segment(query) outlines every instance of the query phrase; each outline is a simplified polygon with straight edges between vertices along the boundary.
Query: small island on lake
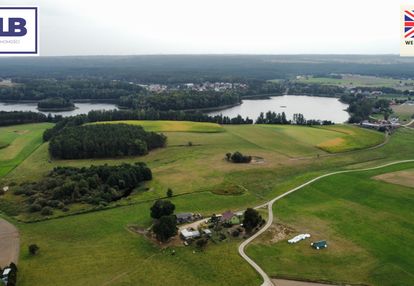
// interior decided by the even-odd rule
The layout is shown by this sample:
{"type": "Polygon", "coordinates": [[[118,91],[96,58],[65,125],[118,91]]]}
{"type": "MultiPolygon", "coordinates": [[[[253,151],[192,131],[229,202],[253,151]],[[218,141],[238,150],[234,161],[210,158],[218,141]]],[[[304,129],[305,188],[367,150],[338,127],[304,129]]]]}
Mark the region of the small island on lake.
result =
{"type": "Polygon", "coordinates": [[[75,109],[76,108],[73,102],[70,100],[64,98],[58,97],[54,98],[47,98],[38,102],[38,103],[37,107],[39,111],[52,111],[56,112],[63,111],[70,111],[75,109]]]}

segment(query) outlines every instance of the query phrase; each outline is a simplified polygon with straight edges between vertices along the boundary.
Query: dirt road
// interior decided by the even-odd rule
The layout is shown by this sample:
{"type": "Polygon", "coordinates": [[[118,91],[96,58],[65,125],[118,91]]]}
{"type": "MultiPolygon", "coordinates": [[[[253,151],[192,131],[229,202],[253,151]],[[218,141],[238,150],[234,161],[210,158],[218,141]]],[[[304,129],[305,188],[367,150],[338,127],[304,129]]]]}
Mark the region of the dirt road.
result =
{"type": "Polygon", "coordinates": [[[20,245],[19,233],[16,227],[7,221],[0,218],[0,267],[4,268],[6,266],[13,262],[17,264],[19,255],[20,245]]]}
{"type": "Polygon", "coordinates": [[[273,223],[273,213],[272,208],[274,203],[279,200],[288,195],[301,189],[306,186],[311,184],[314,182],[326,177],[338,174],[356,172],[373,170],[378,169],[397,164],[403,163],[414,162],[414,159],[410,160],[403,160],[389,163],[374,167],[368,168],[349,170],[338,171],[319,176],[315,178],[310,180],[303,184],[284,193],[273,199],[268,202],[258,206],[255,208],[262,208],[267,207],[268,211],[268,220],[263,228],[240,244],[238,250],[240,255],[262,276],[263,282],[260,286],[270,286],[275,285],[270,278],[259,265],[254,262],[245,252],[245,247],[256,238],[266,231],[273,223]]]}

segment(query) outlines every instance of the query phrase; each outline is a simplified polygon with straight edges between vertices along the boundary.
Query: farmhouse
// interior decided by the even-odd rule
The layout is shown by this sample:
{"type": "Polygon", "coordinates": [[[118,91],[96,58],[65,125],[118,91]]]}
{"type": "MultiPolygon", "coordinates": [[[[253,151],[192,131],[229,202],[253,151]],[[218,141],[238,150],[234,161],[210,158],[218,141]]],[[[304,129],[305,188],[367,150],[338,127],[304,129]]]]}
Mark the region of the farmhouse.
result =
{"type": "Polygon", "coordinates": [[[176,216],[177,224],[180,224],[192,222],[202,218],[201,214],[185,213],[179,213],[174,216],[176,216]]]}
{"type": "Polygon", "coordinates": [[[223,213],[220,219],[221,222],[223,223],[227,223],[233,225],[239,224],[241,223],[240,218],[240,216],[230,211],[227,211],[223,213]]]}
{"type": "Polygon", "coordinates": [[[177,215],[176,213],[177,224],[187,223],[192,221],[193,217],[193,214],[191,213],[178,213],[177,215]]]}

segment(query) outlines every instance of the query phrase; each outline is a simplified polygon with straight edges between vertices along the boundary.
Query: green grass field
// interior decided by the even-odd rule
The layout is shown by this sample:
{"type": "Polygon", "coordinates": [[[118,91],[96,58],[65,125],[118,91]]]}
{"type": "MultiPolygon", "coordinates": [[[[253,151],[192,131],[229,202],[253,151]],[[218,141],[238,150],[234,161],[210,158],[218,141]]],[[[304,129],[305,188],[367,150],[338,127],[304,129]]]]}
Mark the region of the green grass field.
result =
{"type": "MultiPolygon", "coordinates": [[[[199,212],[205,215],[231,210],[239,210],[260,204],[320,174],[338,169],[377,165],[386,161],[413,156],[414,130],[402,129],[395,133],[386,145],[377,149],[359,151],[318,158],[316,154],[327,154],[316,145],[337,138],[353,138],[351,132],[359,134],[360,148],[377,144],[377,140],[384,137],[379,133],[372,137],[373,132],[351,126],[332,126],[317,128],[293,126],[224,126],[222,132],[205,133],[199,132],[167,132],[169,146],[154,151],[144,157],[130,157],[114,159],[53,161],[48,157],[47,144],[43,144],[4,178],[1,183],[32,181],[39,179],[55,166],[87,166],[91,164],[119,164],[123,162],[145,161],[151,168],[155,177],[148,185],[149,191],[138,193],[118,202],[119,207],[95,212],[28,224],[15,221],[21,233],[22,244],[19,265],[19,285],[33,285],[33,281],[40,285],[163,285],[168,280],[170,285],[194,284],[205,285],[259,285],[260,278],[237,254],[238,240],[218,244],[210,243],[204,252],[193,253],[193,249],[180,246],[175,247],[176,255],[172,256],[169,250],[164,251],[144,238],[127,230],[127,225],[134,224],[144,227],[150,226],[149,207],[153,200],[165,196],[167,188],[172,188],[176,196],[171,199],[177,206],[177,212],[199,212]],[[265,162],[260,164],[232,164],[224,160],[225,153],[237,151],[264,158],[265,162]],[[27,254],[27,245],[37,243],[41,249],[38,256],[32,257],[27,254]],[[244,191],[233,195],[224,195],[226,190],[236,189],[244,191]],[[186,144],[190,141],[194,143],[191,147],[186,144]]],[[[19,199],[8,193],[0,199],[0,209],[20,219],[32,219],[27,215],[19,215],[19,199]]]]}
{"type": "Polygon", "coordinates": [[[42,141],[42,135],[44,130],[52,126],[52,124],[46,123],[39,124],[29,124],[6,127],[0,127],[0,179],[18,165],[32,153],[35,149],[41,145],[42,141]]]}
{"type": "Polygon", "coordinates": [[[93,124],[117,124],[121,123],[135,125],[141,125],[146,131],[161,132],[192,132],[209,133],[222,132],[223,128],[219,125],[214,123],[200,122],[178,121],[162,121],[164,120],[155,121],[131,120],[126,121],[116,121],[98,122],[93,124]]]}
{"type": "Polygon", "coordinates": [[[401,80],[390,78],[370,76],[345,74],[347,75],[342,75],[342,79],[329,78],[325,77],[303,77],[297,80],[297,82],[329,85],[338,85],[348,87],[350,88],[355,87],[387,87],[394,88],[400,90],[412,89],[414,85],[414,80],[401,80]]]}
{"type": "Polygon", "coordinates": [[[412,120],[414,115],[414,105],[404,104],[400,104],[402,105],[396,105],[392,106],[392,109],[396,116],[397,116],[404,122],[408,122],[412,120]]]}
{"type": "Polygon", "coordinates": [[[332,176],[317,182],[289,196],[274,205],[277,223],[288,225],[295,230],[294,234],[306,232],[311,234],[312,238],[290,246],[285,239],[273,244],[263,240],[259,241],[248,248],[248,252],[270,275],[293,278],[367,284],[372,285],[412,285],[414,281],[414,214],[412,210],[414,203],[414,185],[407,187],[386,183],[372,178],[380,174],[413,168],[414,163],[397,165],[373,171],[343,174],[332,176]],[[311,241],[316,241],[322,239],[328,240],[328,248],[320,251],[313,250],[309,245],[311,241]]]}

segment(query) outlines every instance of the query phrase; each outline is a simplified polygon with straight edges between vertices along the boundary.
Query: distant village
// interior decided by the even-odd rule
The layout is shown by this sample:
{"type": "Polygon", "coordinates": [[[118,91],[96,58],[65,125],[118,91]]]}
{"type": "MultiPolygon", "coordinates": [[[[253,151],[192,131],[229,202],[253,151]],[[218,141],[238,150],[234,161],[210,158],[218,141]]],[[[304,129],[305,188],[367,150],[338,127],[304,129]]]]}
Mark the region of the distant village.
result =
{"type": "Polygon", "coordinates": [[[159,93],[167,91],[181,90],[198,91],[200,92],[205,91],[212,91],[221,92],[235,90],[239,91],[248,89],[248,85],[243,83],[219,82],[205,82],[201,83],[192,83],[178,84],[170,86],[171,85],[157,84],[140,84],[138,85],[146,89],[151,92],[159,93]]]}

